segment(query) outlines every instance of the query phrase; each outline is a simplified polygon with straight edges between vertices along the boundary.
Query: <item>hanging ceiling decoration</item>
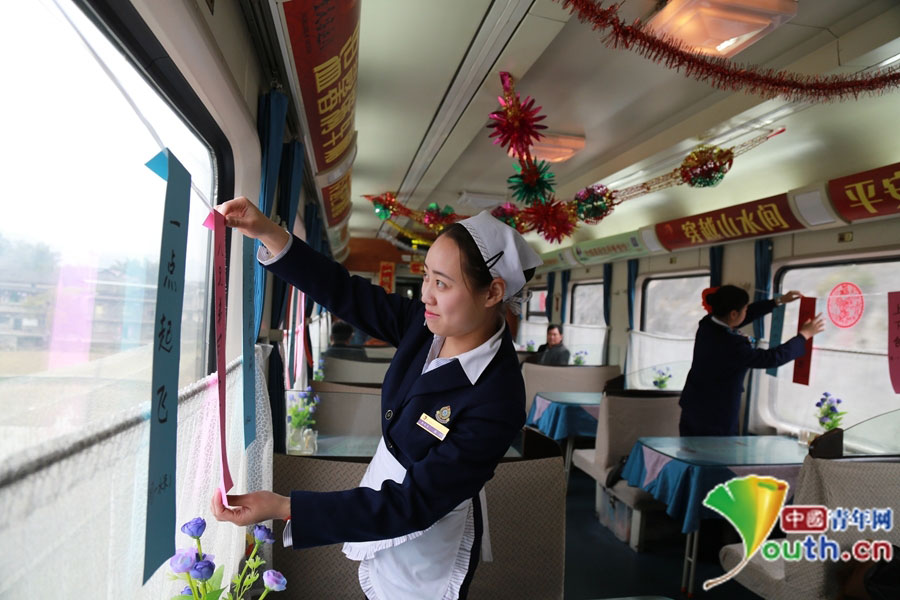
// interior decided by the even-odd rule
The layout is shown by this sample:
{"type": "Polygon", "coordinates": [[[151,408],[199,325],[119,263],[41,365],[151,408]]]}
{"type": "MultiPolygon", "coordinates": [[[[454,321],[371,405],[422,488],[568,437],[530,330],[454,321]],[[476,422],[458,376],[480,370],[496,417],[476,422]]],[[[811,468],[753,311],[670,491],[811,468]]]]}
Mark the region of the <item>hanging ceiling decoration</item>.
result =
{"type": "Polygon", "coordinates": [[[603,3],[590,0],[556,0],[565,8],[576,14],[580,21],[605,34],[603,41],[608,47],[629,49],[653,61],[722,90],[734,92],[740,91],[768,98],[781,97],[794,101],[823,102],[856,98],[862,95],[878,94],[900,86],[900,67],[873,74],[862,73],[850,75],[806,75],[733,63],[723,58],[708,56],[696,51],[679,40],[669,35],[656,35],[641,22],[627,26],[618,16],[619,3],[604,8],[603,3]]]}
{"type": "MultiPolygon", "coordinates": [[[[554,197],[555,176],[549,169],[549,163],[535,160],[531,152],[531,145],[542,136],[537,130],[544,128],[538,122],[546,117],[537,113],[541,107],[534,108],[534,100],[527,96],[524,104],[514,89],[514,81],[510,74],[503,71],[500,75],[503,88],[503,96],[499,98],[502,109],[490,114],[492,133],[496,145],[509,148],[516,155],[515,174],[507,179],[515,200],[525,205],[524,209],[513,203],[507,202],[493,209],[492,215],[523,233],[536,230],[547,242],[556,243],[573,234],[579,223],[596,225],[611,214],[615,206],[627,200],[682,184],[694,187],[711,187],[717,185],[731,168],[735,158],[785,130],[769,131],[737,146],[725,149],[710,145],[701,145],[688,154],[680,166],[668,173],[620,190],[611,190],[601,184],[592,185],[578,192],[572,200],[565,202],[554,197]]],[[[442,209],[437,203],[430,203],[423,212],[414,210],[398,202],[395,193],[363,196],[372,202],[376,215],[409,237],[431,239],[445,227],[468,217],[458,214],[448,205],[442,209]],[[425,226],[427,233],[418,233],[404,229],[392,220],[397,217],[406,217],[425,226]]]]}

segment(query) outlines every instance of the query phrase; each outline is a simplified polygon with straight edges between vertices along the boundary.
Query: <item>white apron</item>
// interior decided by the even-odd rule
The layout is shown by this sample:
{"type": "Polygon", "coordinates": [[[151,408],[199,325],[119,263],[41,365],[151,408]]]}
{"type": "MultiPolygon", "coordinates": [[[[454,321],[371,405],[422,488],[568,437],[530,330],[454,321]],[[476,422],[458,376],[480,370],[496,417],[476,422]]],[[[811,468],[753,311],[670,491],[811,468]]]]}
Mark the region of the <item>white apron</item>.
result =
{"type": "MultiPolygon", "coordinates": [[[[369,600],[456,600],[468,571],[475,534],[474,509],[472,499],[467,499],[427,529],[391,539],[363,542],[344,543],[343,552],[349,559],[361,561],[359,575],[360,585],[369,600]]],[[[407,471],[387,450],[382,437],[376,452],[359,485],[378,491],[384,481],[391,480],[401,484],[407,471]]],[[[488,539],[487,523],[485,518],[483,538],[488,539]]],[[[485,508],[483,490],[479,498],[485,508]]],[[[490,555],[489,547],[484,547],[484,553],[490,555]]]]}

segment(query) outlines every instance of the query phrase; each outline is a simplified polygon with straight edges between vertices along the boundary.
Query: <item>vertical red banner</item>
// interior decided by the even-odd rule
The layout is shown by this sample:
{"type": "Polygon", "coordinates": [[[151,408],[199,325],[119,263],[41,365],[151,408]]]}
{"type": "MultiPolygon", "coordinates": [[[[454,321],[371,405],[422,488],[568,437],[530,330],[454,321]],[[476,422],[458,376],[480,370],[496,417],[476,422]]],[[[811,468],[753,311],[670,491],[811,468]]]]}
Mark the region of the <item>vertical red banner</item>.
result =
{"type": "MultiPolygon", "coordinates": [[[[798,384],[809,385],[809,381],[813,346],[813,338],[811,337],[806,342],[806,350],[805,354],[794,361],[794,365],[793,382],[798,384]]],[[[804,297],[800,300],[798,324],[798,332],[805,322],[815,317],[816,303],[816,298],[812,297],[804,297]]]]}
{"type": "Polygon", "coordinates": [[[221,475],[220,486],[223,502],[225,502],[225,494],[234,486],[228,464],[225,426],[226,410],[225,398],[226,382],[225,350],[226,338],[226,315],[225,225],[224,216],[214,209],[203,224],[214,231],[214,300],[215,312],[214,316],[216,347],[217,383],[218,391],[218,413],[221,475]]]}
{"type": "Polygon", "coordinates": [[[383,261],[380,263],[378,284],[384,288],[389,293],[394,293],[395,263],[383,261]]]}
{"type": "Polygon", "coordinates": [[[891,382],[895,393],[900,394],[900,291],[888,293],[888,360],[891,382]]]}

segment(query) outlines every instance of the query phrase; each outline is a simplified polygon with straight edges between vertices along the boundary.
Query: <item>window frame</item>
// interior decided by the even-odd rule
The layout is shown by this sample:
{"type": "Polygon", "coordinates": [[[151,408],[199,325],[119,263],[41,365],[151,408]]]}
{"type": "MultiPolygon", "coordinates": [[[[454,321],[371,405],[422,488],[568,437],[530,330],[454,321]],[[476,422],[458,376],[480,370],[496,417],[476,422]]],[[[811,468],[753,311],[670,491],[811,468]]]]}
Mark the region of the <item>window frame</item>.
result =
{"type": "Polygon", "coordinates": [[[789,271],[794,270],[808,268],[815,268],[862,264],[872,264],[892,262],[900,262],[900,253],[888,255],[879,252],[877,256],[872,254],[853,256],[837,260],[828,260],[818,261],[814,260],[792,261],[787,261],[779,265],[773,276],[772,285],[772,294],[781,293],[778,291],[785,276],[789,271]]]}
{"type": "MultiPolygon", "coordinates": [[[[546,311],[532,311],[530,307],[530,300],[525,304],[526,311],[525,320],[529,321],[533,315],[541,317],[546,318],[549,324],[549,316],[546,311]]],[[[541,287],[528,288],[532,295],[533,295],[542,291],[547,292],[549,288],[545,285],[541,287]]]]}
{"type": "Polygon", "coordinates": [[[634,302],[639,302],[640,306],[640,324],[639,331],[646,332],[646,327],[647,287],[650,281],[676,279],[706,277],[707,279],[711,276],[709,271],[703,271],[693,270],[691,271],[683,271],[675,273],[657,274],[647,274],[641,278],[640,285],[640,299],[636,298],[634,302]]]}
{"type": "MultiPolygon", "coordinates": [[[[213,158],[214,195],[210,200],[216,206],[234,197],[235,168],[233,152],[230,141],[155,35],[131,3],[114,0],[70,0],[110,41],[181,118],[185,125],[207,146],[213,158]]],[[[210,303],[207,316],[206,374],[213,373],[217,370],[214,322],[214,294],[210,293],[210,303]]],[[[226,282],[230,275],[232,229],[226,228],[225,253],[226,282]]],[[[212,292],[213,284],[211,275],[208,283],[212,292]]],[[[212,250],[209,258],[211,274],[212,250]]]]}
{"type": "MultiPolygon", "coordinates": [[[[571,282],[569,284],[569,290],[567,291],[570,302],[568,321],[565,321],[565,315],[563,315],[564,321],[567,324],[578,325],[573,321],[576,303],[575,298],[575,291],[578,286],[583,285],[599,285],[604,286],[601,290],[601,294],[603,294],[605,290],[605,284],[603,279],[598,280],[582,280],[571,282]]],[[[603,319],[603,326],[609,326],[602,311],[601,312],[601,316],[603,319]]]]}

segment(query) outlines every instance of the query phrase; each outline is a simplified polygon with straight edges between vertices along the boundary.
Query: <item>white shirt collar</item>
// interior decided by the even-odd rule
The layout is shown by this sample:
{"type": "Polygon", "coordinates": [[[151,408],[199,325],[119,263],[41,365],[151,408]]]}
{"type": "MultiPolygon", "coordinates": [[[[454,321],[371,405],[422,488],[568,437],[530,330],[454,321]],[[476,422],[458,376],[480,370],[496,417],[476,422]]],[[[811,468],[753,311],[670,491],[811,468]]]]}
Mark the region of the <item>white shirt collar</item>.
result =
{"type": "Polygon", "coordinates": [[[732,329],[729,325],[715,317],[716,316],[711,316],[711,320],[719,325],[724,326],[727,330],[731,331],[732,329]]]}
{"type": "Polygon", "coordinates": [[[454,360],[458,360],[471,384],[475,384],[480,376],[499,350],[502,340],[502,335],[506,327],[505,319],[500,329],[485,342],[473,349],[453,357],[437,358],[443,345],[445,338],[441,336],[435,335],[423,370],[423,374],[454,360]]]}

